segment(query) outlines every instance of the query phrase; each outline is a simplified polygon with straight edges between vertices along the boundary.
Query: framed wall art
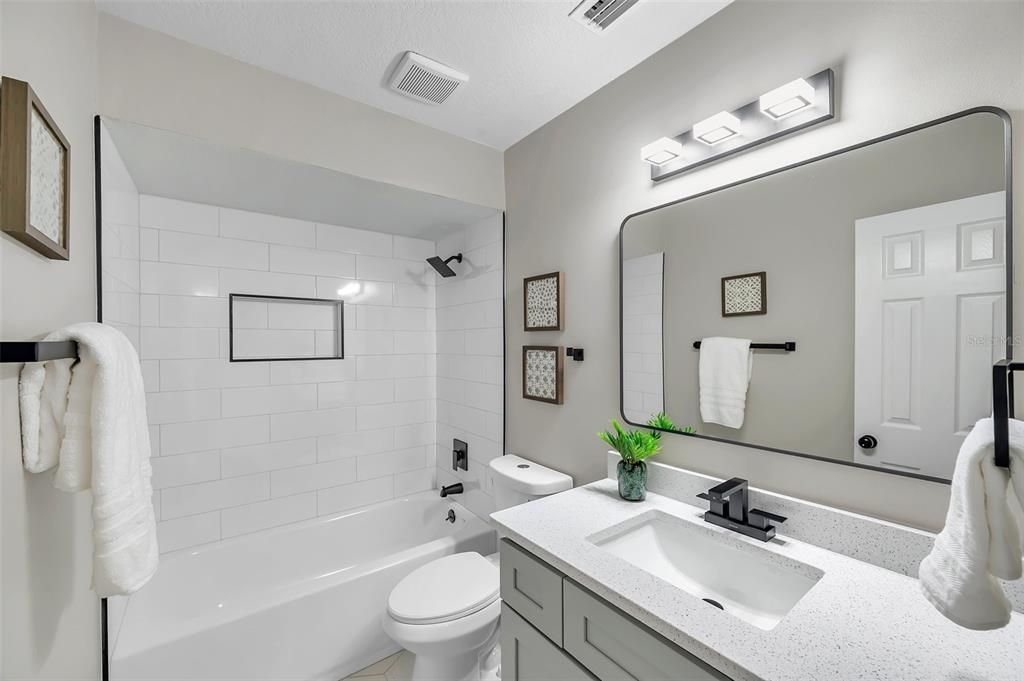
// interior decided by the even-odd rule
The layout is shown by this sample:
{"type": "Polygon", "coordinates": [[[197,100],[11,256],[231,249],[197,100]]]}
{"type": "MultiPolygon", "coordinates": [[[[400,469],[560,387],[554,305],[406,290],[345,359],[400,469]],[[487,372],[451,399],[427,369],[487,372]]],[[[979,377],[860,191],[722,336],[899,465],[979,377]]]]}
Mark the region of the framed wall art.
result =
{"type": "Polygon", "coordinates": [[[0,82],[0,229],[50,259],[69,260],[70,144],[27,82],[5,77],[0,82]]]}
{"type": "Polygon", "coordinates": [[[767,310],[766,273],[762,271],[722,278],[721,293],[722,300],[721,308],[723,317],[751,315],[765,315],[767,310]]]}
{"type": "Polygon", "coordinates": [[[561,404],[563,400],[563,355],[562,348],[557,346],[523,346],[522,362],[523,366],[523,398],[555,404],[561,404]]]}
{"type": "Polygon", "coordinates": [[[562,330],[564,325],[564,279],[561,271],[524,278],[524,331],[539,331],[562,330]]]}

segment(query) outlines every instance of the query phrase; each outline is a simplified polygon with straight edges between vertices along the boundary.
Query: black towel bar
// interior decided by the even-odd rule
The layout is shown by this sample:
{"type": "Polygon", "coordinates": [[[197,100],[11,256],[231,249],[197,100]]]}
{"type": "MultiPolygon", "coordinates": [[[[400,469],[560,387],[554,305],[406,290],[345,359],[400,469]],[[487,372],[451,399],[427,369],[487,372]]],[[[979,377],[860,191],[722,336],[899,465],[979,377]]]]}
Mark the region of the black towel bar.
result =
{"type": "MultiPolygon", "coordinates": [[[[759,349],[782,350],[789,352],[795,352],[796,348],[796,341],[787,341],[780,343],[751,343],[751,349],[759,349]]],[[[700,349],[701,345],[701,341],[693,341],[693,349],[700,349]]]]}
{"type": "Polygon", "coordinates": [[[76,341],[5,341],[0,343],[0,363],[15,363],[36,362],[60,359],[74,359],[78,357],[78,350],[76,341]]]}
{"type": "Polygon", "coordinates": [[[1016,362],[1005,359],[993,364],[993,391],[992,396],[995,461],[997,466],[1009,468],[1010,464],[1009,453],[1009,420],[1014,415],[1013,372],[1024,370],[1024,362],[1016,362]]]}

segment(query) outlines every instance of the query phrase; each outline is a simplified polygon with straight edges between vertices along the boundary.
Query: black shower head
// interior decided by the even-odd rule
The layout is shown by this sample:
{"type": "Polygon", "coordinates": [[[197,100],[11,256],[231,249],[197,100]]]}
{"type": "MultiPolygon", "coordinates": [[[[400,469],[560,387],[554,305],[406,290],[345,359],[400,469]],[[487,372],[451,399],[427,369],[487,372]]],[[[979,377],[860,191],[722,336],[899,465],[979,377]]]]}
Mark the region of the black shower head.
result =
{"type": "Polygon", "coordinates": [[[456,272],[447,264],[452,260],[461,263],[463,258],[463,254],[459,253],[443,260],[439,256],[435,256],[425,259],[441,276],[446,278],[456,276],[456,272]]]}

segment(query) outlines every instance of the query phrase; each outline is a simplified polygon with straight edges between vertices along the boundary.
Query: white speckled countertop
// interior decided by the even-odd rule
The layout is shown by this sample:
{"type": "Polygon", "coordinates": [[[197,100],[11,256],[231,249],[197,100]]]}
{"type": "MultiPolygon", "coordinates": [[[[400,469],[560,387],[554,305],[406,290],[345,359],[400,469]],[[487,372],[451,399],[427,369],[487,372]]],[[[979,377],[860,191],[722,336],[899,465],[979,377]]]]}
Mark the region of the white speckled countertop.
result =
{"type": "Polygon", "coordinates": [[[645,502],[630,503],[619,499],[615,480],[604,480],[491,515],[504,535],[657,632],[736,680],[785,681],[876,679],[880,681],[1021,681],[1024,677],[1024,617],[1015,613],[1008,628],[980,633],[964,629],[943,618],[921,595],[917,580],[783,535],[766,544],[703,522],[702,509],[649,492],[645,502]],[[707,605],[698,598],[597,547],[587,537],[651,511],[656,510],[821,569],[825,574],[773,630],[763,630],[707,605]]]}

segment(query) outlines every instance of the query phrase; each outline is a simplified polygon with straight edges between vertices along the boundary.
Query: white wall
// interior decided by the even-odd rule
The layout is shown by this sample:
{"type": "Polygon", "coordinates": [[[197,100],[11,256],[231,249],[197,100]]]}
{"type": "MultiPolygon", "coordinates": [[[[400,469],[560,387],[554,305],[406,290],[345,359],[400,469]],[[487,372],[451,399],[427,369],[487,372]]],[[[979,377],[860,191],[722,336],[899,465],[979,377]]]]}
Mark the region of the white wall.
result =
{"type": "MultiPolygon", "coordinates": [[[[537,459],[585,482],[604,476],[604,448],[592,433],[618,413],[618,228],[627,214],[967,108],[987,104],[1009,109],[1019,129],[1024,101],[1024,5],[1017,3],[771,3],[736,3],[506,151],[508,321],[507,411],[508,449],[537,459]],[[835,69],[838,85],[838,121],[654,186],[637,150],[659,136],[676,133],[716,111],[736,107],[783,82],[828,67],[835,69]],[[524,276],[559,269],[566,273],[567,332],[546,334],[545,342],[586,347],[587,362],[566,374],[566,404],[553,406],[521,399],[519,347],[540,334],[524,334],[516,312],[524,276]]],[[[666,438],[662,460],[717,476],[741,475],[760,487],[929,528],[940,526],[948,500],[948,486],[679,436],[666,438]]],[[[1019,133],[1014,148],[1017,164],[1023,157],[1019,133]]],[[[1024,302],[1018,302],[1017,319],[1024,318],[1024,302]]],[[[1014,188],[1019,194],[1023,186],[1018,173],[1014,188]]],[[[1019,225],[1024,212],[1018,206],[1015,217],[1019,225]]],[[[1015,256],[1024,257],[1020,239],[1015,256]]],[[[1024,301],[1020,286],[1015,300],[1024,301]]]]}
{"type": "Polygon", "coordinates": [[[100,15],[100,110],[104,115],[186,134],[221,144],[261,151],[275,156],[495,208],[504,208],[503,156],[501,152],[235,60],[108,15],[100,15]]]}
{"type": "Polygon", "coordinates": [[[458,276],[437,279],[437,438],[436,459],[438,483],[445,485],[463,481],[466,494],[458,500],[484,519],[493,511],[493,482],[488,465],[491,459],[503,454],[504,428],[504,409],[502,388],[504,335],[502,312],[504,280],[503,221],[498,215],[462,229],[438,242],[436,252],[442,259],[461,252],[464,258],[462,263],[450,263],[458,276]],[[468,442],[470,459],[467,471],[452,471],[453,437],[468,442]]]}
{"type": "MultiPolygon", "coordinates": [[[[170,551],[298,521],[431,488],[434,482],[435,396],[434,290],[437,278],[423,260],[434,253],[434,242],[144,195],[141,199],[141,350],[154,455],[154,483],[161,551],[170,551]],[[231,363],[228,359],[228,299],[230,293],[345,299],[345,359],[231,363]]],[[[258,338],[270,356],[295,356],[294,337],[307,322],[276,319],[275,310],[249,304],[244,317],[236,303],[236,343],[258,338]]]]}
{"type": "MultiPolygon", "coordinates": [[[[91,496],[87,493],[71,495],[54,490],[51,474],[28,475],[21,466],[17,397],[18,365],[0,365],[0,514],[2,518],[2,656],[0,675],[4,680],[39,679],[96,679],[99,675],[99,601],[91,590],[91,496]]],[[[95,277],[92,118],[97,108],[96,83],[96,13],[92,3],[64,2],[4,2],[0,6],[0,56],[4,75],[29,81],[71,144],[70,262],[49,261],[5,235],[0,236],[0,339],[34,339],[68,323],[95,320],[95,277]]]]}

